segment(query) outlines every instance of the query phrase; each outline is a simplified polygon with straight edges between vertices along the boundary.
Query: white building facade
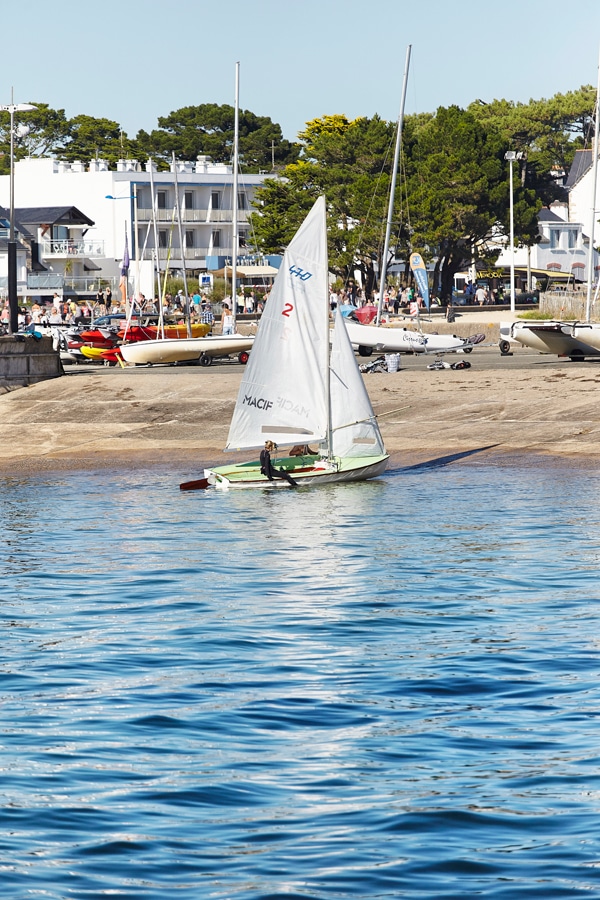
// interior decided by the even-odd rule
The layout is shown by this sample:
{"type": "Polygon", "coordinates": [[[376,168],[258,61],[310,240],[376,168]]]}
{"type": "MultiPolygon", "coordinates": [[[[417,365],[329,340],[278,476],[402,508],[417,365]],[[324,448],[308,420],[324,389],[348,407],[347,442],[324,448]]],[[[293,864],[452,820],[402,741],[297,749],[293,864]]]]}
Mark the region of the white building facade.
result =
{"type": "MultiPolygon", "coordinates": [[[[94,160],[86,166],[81,163],[68,163],[46,158],[29,158],[16,163],[14,181],[15,207],[76,206],[95,223],[89,228],[65,229],[64,234],[49,234],[42,229],[38,235],[40,259],[50,272],[64,275],[65,283],[80,293],[93,293],[101,283],[118,284],[126,240],[131,261],[130,280],[148,297],[152,293],[156,266],[175,277],[181,276],[184,266],[188,275],[197,275],[231,261],[233,249],[233,171],[231,166],[213,163],[207,156],[192,162],[179,161],[166,172],[158,172],[151,160],[143,167],[135,160],[120,160],[113,171],[104,160],[94,160]],[[176,211],[176,188],[179,196],[181,236],[176,211]]],[[[249,221],[255,192],[269,174],[238,176],[238,259],[244,259],[246,242],[250,240],[249,221]]],[[[0,205],[8,206],[10,187],[9,176],[0,176],[0,205]]]]}
{"type": "MultiPolygon", "coordinates": [[[[600,228],[597,217],[600,206],[600,178],[597,185],[596,200],[592,203],[593,184],[592,151],[577,151],[565,186],[568,192],[568,203],[555,202],[550,208],[543,208],[537,217],[541,241],[529,249],[525,247],[516,247],[514,253],[515,267],[521,269],[542,270],[572,277],[574,281],[587,282],[588,273],[592,219],[594,214],[593,282],[597,280],[600,269],[600,255],[596,249],[600,242],[600,228]]],[[[507,245],[501,252],[496,265],[505,268],[511,265],[511,250],[507,245]]]]}

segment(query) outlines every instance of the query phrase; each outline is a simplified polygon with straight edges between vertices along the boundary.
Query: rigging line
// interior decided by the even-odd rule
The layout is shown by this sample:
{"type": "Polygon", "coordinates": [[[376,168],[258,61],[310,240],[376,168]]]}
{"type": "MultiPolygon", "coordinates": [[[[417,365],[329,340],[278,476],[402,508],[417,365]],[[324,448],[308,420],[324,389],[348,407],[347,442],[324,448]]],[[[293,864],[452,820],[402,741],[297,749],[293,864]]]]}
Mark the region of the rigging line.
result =
{"type": "MultiPolygon", "coordinates": [[[[250,227],[251,244],[264,259],[264,255],[258,249],[257,237],[252,217],[253,213],[252,213],[250,218],[246,220],[246,225],[250,227]]],[[[239,191],[246,198],[245,211],[248,212],[248,207],[247,203],[248,199],[248,195],[246,185],[242,184],[239,191]]],[[[262,275],[257,280],[263,287],[268,288],[270,287],[266,276],[262,275]]],[[[238,169],[241,183],[243,180],[243,164],[238,162],[238,169]]]]}
{"type": "MultiPolygon", "coordinates": [[[[366,214],[362,225],[358,233],[358,238],[355,245],[355,254],[359,255],[365,232],[368,224],[371,219],[376,198],[379,194],[379,187],[384,176],[387,171],[392,147],[394,147],[396,131],[394,130],[389,141],[381,166],[366,214]]],[[[383,235],[384,221],[382,218],[378,246],[381,246],[383,235]]],[[[346,288],[348,283],[348,277],[343,287],[346,288]]]]}
{"type": "Polygon", "coordinates": [[[169,231],[169,239],[167,255],[165,263],[165,268],[162,293],[161,294],[161,299],[159,321],[159,328],[162,332],[163,339],[164,337],[164,302],[166,295],[166,291],[172,247],[172,239],[174,227],[175,209],[173,208],[171,224],[171,227],[169,231]]]}

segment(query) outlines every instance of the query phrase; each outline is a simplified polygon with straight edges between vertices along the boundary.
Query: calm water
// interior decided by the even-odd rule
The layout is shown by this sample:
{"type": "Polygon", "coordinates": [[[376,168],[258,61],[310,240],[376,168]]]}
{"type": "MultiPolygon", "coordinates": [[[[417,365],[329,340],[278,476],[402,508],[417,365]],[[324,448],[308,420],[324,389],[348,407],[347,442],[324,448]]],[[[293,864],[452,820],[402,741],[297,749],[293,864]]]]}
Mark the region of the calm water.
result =
{"type": "Polygon", "coordinates": [[[0,894],[14,900],[37,898],[328,898],[600,897],[600,475],[572,464],[490,465],[474,457],[445,466],[396,470],[377,482],[299,491],[179,494],[178,483],[197,472],[66,474],[0,481],[1,572],[0,894]]]}

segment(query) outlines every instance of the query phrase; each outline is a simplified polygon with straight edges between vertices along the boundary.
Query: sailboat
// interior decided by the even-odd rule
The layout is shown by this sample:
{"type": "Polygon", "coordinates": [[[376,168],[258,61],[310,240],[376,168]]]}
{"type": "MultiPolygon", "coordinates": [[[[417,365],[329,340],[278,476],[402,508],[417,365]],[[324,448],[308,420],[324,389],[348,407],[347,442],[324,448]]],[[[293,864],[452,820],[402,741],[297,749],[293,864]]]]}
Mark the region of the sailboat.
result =
{"type": "MultiPolygon", "coordinates": [[[[263,315],[252,352],[244,372],[230,426],[225,450],[259,450],[267,441],[293,448],[299,455],[288,452],[271,461],[290,476],[298,485],[361,481],[377,476],[385,470],[388,458],[374,413],[348,337],[343,316],[337,312],[330,351],[328,268],[325,197],[320,196],[287,248],[263,315]]],[[[204,478],[180,485],[182,490],[213,486],[217,488],[278,487],[289,485],[283,477],[271,480],[261,472],[260,460],[205,469],[204,478]]]]}

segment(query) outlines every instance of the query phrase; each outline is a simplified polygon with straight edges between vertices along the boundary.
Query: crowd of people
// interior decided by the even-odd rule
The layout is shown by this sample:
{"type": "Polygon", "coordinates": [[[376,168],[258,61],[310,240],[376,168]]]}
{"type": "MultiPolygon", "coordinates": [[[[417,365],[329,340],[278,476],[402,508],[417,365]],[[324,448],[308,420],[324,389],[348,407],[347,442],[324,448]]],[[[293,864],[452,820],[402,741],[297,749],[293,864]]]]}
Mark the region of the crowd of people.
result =
{"type": "Polygon", "coordinates": [[[471,305],[491,305],[504,302],[504,292],[501,284],[496,290],[481,283],[475,283],[468,281],[465,286],[464,293],[466,304],[471,305]]]}
{"type": "MultiPolygon", "coordinates": [[[[391,286],[384,291],[382,309],[385,313],[397,315],[402,311],[409,315],[416,315],[423,306],[423,299],[419,292],[411,285],[397,287],[391,286]]],[[[371,305],[378,308],[380,296],[379,290],[374,290],[368,298],[364,290],[352,287],[348,289],[343,289],[338,292],[332,289],[330,293],[330,306],[333,312],[338,306],[350,305],[359,308],[371,305]]],[[[434,297],[429,301],[433,305],[439,305],[439,300],[434,297]]]]}
{"type": "MultiPolygon", "coordinates": [[[[126,302],[120,295],[115,299],[110,288],[97,291],[94,301],[84,301],[65,298],[56,293],[51,299],[39,301],[34,298],[30,304],[19,306],[18,325],[20,329],[32,325],[57,325],[61,324],[76,325],[95,320],[104,315],[126,314],[131,307],[135,315],[158,316],[161,310],[164,318],[170,320],[185,321],[189,309],[191,323],[213,324],[219,316],[224,333],[231,333],[233,329],[232,299],[228,296],[220,303],[214,302],[207,294],[196,291],[189,295],[187,305],[184,293],[180,290],[173,294],[167,292],[161,303],[158,296],[147,298],[142,294],[126,302]]],[[[237,297],[237,314],[262,313],[268,294],[256,294],[252,291],[247,294],[240,293],[237,297]]],[[[9,303],[7,299],[0,306],[0,330],[7,330],[10,320],[9,303]]]]}

